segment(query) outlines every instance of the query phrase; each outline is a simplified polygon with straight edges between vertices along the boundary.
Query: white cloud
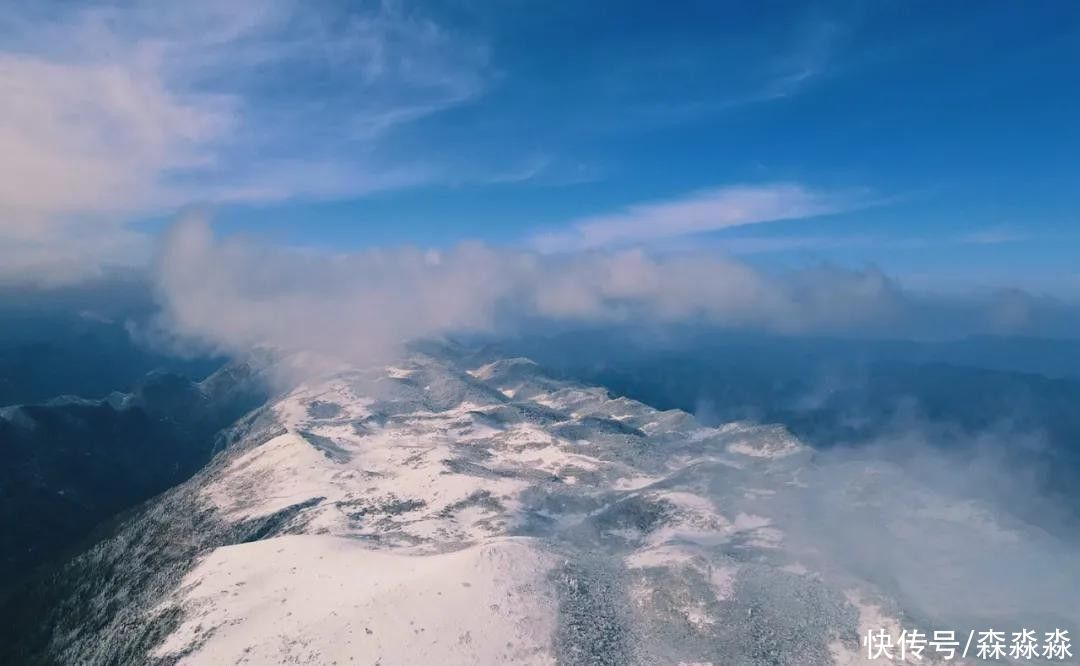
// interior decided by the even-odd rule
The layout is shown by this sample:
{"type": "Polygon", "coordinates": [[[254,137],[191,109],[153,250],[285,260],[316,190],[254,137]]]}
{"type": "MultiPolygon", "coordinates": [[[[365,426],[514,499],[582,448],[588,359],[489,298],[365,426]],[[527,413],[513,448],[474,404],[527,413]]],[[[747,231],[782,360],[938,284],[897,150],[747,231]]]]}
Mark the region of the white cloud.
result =
{"type": "Polygon", "coordinates": [[[577,250],[635,244],[745,225],[781,220],[807,218],[847,211],[864,204],[860,196],[847,193],[830,193],[813,190],[797,184],[772,184],[768,185],[723,187],[697,192],[680,199],[634,205],[620,212],[587,217],[571,224],[568,230],[539,235],[533,241],[541,251],[577,250]]]}
{"type": "Polygon", "coordinates": [[[32,235],[19,236],[0,229],[0,288],[11,286],[59,287],[109,275],[116,270],[144,269],[153,256],[153,243],[146,234],[133,230],[123,223],[100,220],[92,224],[50,224],[39,229],[32,235]]]}
{"type": "Polygon", "coordinates": [[[15,214],[4,217],[24,224],[33,222],[38,215],[89,214],[143,207],[159,194],[155,175],[171,169],[197,166],[204,158],[198,148],[227,128],[229,119],[211,105],[183,99],[165,89],[154,71],[155,65],[142,55],[123,65],[91,63],[77,64],[57,63],[26,55],[0,55],[0,93],[6,101],[0,108],[0,149],[5,157],[0,163],[0,206],[15,214]]]}
{"type": "Polygon", "coordinates": [[[351,196],[430,180],[435,175],[430,165],[389,156],[379,150],[392,130],[479,95],[485,84],[486,50],[390,2],[366,11],[312,11],[308,5],[290,0],[248,0],[220,4],[198,0],[177,5],[157,2],[131,7],[101,2],[50,16],[31,7],[9,8],[0,23],[0,155],[0,234],[8,241],[0,251],[0,279],[37,278],[59,279],[51,267],[64,263],[66,277],[95,269],[102,260],[114,261],[120,248],[132,246],[136,232],[119,224],[138,215],[166,212],[194,202],[254,201],[351,196]]]}
{"type": "Polygon", "coordinates": [[[441,251],[405,247],[338,254],[269,246],[239,237],[216,239],[206,219],[192,217],[176,225],[167,237],[156,270],[165,331],[235,354],[263,345],[362,362],[376,360],[409,340],[452,333],[537,331],[547,324],[639,327],[696,324],[797,334],[881,335],[898,338],[1018,333],[1073,336],[1080,326],[1075,307],[1015,290],[946,296],[912,291],[875,269],[852,270],[822,265],[793,271],[767,272],[713,253],[647,253],[639,250],[549,254],[472,244],[441,251]]]}
{"type": "Polygon", "coordinates": [[[1020,241],[1027,240],[1028,236],[1020,232],[1004,227],[996,226],[977,230],[960,237],[958,241],[965,244],[984,245],[995,245],[1020,241]]]}
{"type": "Polygon", "coordinates": [[[235,238],[216,241],[206,220],[192,218],[177,225],[168,236],[158,267],[159,285],[167,330],[236,353],[260,344],[367,361],[410,339],[454,332],[498,331],[536,321],[645,325],[702,322],[788,332],[844,330],[902,322],[911,309],[901,288],[878,272],[818,268],[789,275],[771,276],[724,257],[689,254],[654,256],[639,251],[545,255],[472,244],[441,252],[403,248],[332,254],[270,247],[235,238]]]}

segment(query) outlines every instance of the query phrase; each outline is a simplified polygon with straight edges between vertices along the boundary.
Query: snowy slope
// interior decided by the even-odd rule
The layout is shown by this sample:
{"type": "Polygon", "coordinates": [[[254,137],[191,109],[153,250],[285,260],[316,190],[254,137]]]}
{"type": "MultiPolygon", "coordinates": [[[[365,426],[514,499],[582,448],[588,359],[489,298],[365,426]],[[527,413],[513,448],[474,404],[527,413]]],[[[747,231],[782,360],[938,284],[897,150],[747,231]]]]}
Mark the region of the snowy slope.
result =
{"type": "Polygon", "coordinates": [[[376,552],[356,540],[326,535],[287,536],[220,548],[211,553],[188,578],[194,587],[183,595],[190,612],[185,623],[158,648],[158,654],[178,653],[194,643],[199,647],[184,661],[192,663],[233,664],[367,662],[465,664],[488,663],[549,664],[549,638],[554,629],[555,602],[546,577],[552,566],[551,557],[532,546],[527,540],[501,539],[446,553],[421,557],[376,552]]]}
{"type": "MultiPolygon", "coordinates": [[[[553,663],[557,659],[624,661],[646,655],[639,635],[672,624],[706,642],[723,621],[720,604],[731,595],[740,569],[734,557],[713,557],[718,546],[774,550],[783,537],[769,519],[744,509],[725,514],[696,487],[701,471],[718,467],[734,473],[746,466],[806,455],[782,429],[737,425],[708,430],[682,412],[659,412],[631,400],[612,398],[603,389],[566,384],[545,377],[533,363],[518,358],[465,369],[444,360],[421,356],[374,372],[344,372],[300,387],[272,405],[281,432],[260,445],[236,451],[202,488],[198,497],[227,521],[242,522],[268,517],[293,506],[305,505],[286,536],[218,549],[187,574],[178,591],[165,602],[184,609],[184,621],[153,653],[158,657],[183,655],[182,664],[301,659],[423,664],[437,654],[444,663],[553,663]],[[673,586],[663,578],[673,572],[706,584],[673,586]]],[[[839,601],[823,610],[842,614],[839,601]]],[[[834,641],[853,638],[836,630],[834,641]]]]}
{"type": "MultiPolygon", "coordinates": [[[[849,476],[821,475],[810,452],[780,427],[736,423],[708,429],[682,411],[660,411],[596,388],[552,379],[524,358],[481,363],[451,352],[412,355],[391,367],[346,370],[300,386],[243,420],[224,439],[229,445],[204,471],[130,520],[116,535],[75,561],[70,573],[76,588],[60,601],[93,620],[58,625],[48,649],[67,663],[172,663],[191,664],[356,663],[773,664],[860,663],[860,638],[867,631],[949,618],[947,600],[930,607],[897,599],[897,591],[836,554],[835,545],[851,550],[814,517],[823,507],[845,507],[834,523],[867,511],[891,518],[887,529],[908,530],[919,520],[1008,559],[1024,540],[971,505],[943,505],[914,484],[878,492],[881,470],[856,468],[849,476]]],[[[946,567],[949,556],[916,544],[919,566],[946,567]]],[[[911,587],[908,601],[928,598],[911,587]]],[[[1052,562],[1031,560],[1026,564],[1046,568],[1052,562]]]]}

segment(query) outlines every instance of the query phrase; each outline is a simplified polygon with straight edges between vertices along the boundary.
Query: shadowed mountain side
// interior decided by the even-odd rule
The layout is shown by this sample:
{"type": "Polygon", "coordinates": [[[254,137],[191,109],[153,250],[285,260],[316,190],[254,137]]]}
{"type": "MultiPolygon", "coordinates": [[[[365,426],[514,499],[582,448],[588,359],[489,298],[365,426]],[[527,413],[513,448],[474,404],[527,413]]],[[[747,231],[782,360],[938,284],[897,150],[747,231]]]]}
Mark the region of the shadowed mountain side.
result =
{"type": "Polygon", "coordinates": [[[258,374],[245,364],[226,366],[199,384],[166,372],[149,374],[132,394],[116,393],[98,401],[65,396],[42,404],[5,407],[0,412],[0,453],[4,461],[0,476],[0,586],[87,536],[94,525],[188,478],[209,460],[215,447],[215,433],[264,401],[267,395],[258,374]]]}
{"type": "Polygon", "coordinates": [[[128,282],[111,281],[66,289],[22,293],[0,287],[0,406],[40,403],[65,394],[97,399],[113,391],[132,391],[148,372],[165,371],[201,380],[221,366],[223,358],[206,356],[180,356],[146,342],[144,331],[150,328],[157,311],[145,282],[132,279],[128,282]]]}

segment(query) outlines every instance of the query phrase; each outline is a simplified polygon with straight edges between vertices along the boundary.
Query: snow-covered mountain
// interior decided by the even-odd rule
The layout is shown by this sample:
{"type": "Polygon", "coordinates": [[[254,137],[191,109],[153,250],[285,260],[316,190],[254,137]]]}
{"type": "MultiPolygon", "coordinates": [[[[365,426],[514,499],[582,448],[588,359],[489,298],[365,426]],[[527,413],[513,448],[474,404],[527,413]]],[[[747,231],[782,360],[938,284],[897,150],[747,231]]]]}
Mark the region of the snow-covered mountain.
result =
{"type": "MultiPolygon", "coordinates": [[[[26,625],[13,627],[23,659],[65,663],[310,664],[794,664],[861,663],[860,637],[870,631],[957,618],[952,600],[926,592],[936,579],[884,582],[864,559],[839,557],[836,549],[859,552],[860,535],[837,536],[843,524],[880,525],[880,533],[863,534],[867,544],[921,527],[920,534],[940,534],[1033,566],[1047,566],[1020,535],[973,504],[934,502],[918,484],[882,484],[888,470],[853,464],[841,474],[823,474],[813,454],[780,427],[735,423],[708,429],[682,411],[659,411],[600,389],[554,379],[526,358],[494,360],[443,350],[412,354],[393,366],[345,370],[301,385],[241,419],[224,435],[225,449],[195,477],[140,509],[105,540],[73,560],[27,605],[26,625]]],[[[920,542],[912,544],[913,577],[923,565],[966,567],[920,542]]],[[[996,618],[992,595],[979,611],[996,618]]],[[[1006,610],[1025,611],[1021,598],[1006,610]]]]}

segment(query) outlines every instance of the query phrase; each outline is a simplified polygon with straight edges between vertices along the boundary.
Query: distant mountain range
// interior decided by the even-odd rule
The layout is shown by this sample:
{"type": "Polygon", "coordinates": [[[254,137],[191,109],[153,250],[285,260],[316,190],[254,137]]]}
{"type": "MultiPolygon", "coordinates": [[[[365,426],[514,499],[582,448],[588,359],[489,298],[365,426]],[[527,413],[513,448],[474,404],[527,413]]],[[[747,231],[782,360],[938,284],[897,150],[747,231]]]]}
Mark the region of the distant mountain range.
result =
{"type": "Polygon", "coordinates": [[[115,390],[130,391],[150,371],[164,371],[200,380],[221,365],[224,359],[200,356],[187,358],[151,349],[133,339],[124,319],[112,320],[85,314],[0,311],[0,406],[43,403],[59,395],[75,395],[87,398],[101,398],[115,390]]]}
{"type": "Polygon", "coordinates": [[[246,364],[231,364],[197,383],[175,374],[156,372],[145,377],[131,394],[116,392],[97,400],[64,396],[39,404],[16,405],[0,408],[0,575],[0,589],[32,567],[52,558],[86,538],[97,524],[187,479],[210,460],[215,444],[215,433],[264,401],[267,393],[256,371],[246,364]]]}

